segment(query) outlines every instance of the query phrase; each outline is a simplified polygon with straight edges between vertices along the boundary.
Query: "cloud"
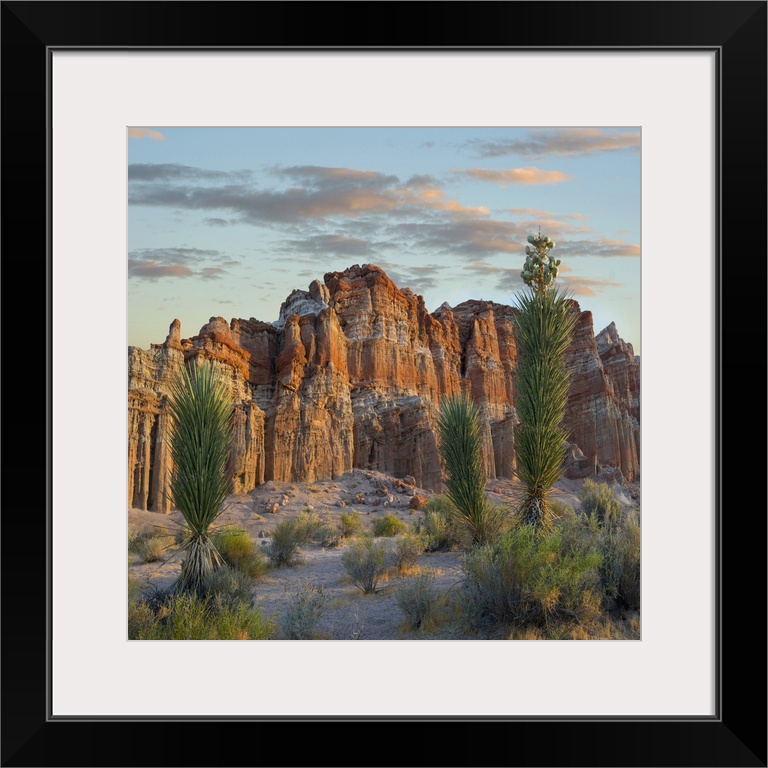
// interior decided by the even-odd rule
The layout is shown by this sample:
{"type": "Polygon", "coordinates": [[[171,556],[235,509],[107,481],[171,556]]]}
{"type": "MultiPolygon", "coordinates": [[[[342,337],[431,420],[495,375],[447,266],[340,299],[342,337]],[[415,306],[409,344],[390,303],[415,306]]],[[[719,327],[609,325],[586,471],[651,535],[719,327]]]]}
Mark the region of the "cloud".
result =
{"type": "Polygon", "coordinates": [[[508,211],[517,215],[527,217],[533,217],[539,219],[552,219],[556,217],[565,219],[582,220],[586,219],[585,215],[576,213],[574,214],[558,214],[550,212],[534,209],[510,208],[508,211]]]}
{"type": "Polygon", "coordinates": [[[139,261],[129,258],[128,263],[128,273],[130,277],[153,281],[163,278],[185,278],[194,276],[194,272],[187,266],[180,264],[162,264],[152,261],[139,261]]]}
{"type": "Polygon", "coordinates": [[[558,171],[549,171],[533,167],[525,167],[512,169],[500,170],[473,168],[458,172],[462,175],[482,181],[495,183],[503,187],[509,184],[536,185],[556,184],[571,180],[572,178],[558,171]]]}
{"type": "Polygon", "coordinates": [[[397,229],[401,237],[409,237],[413,247],[417,248],[421,247],[454,254],[474,257],[497,253],[523,253],[528,231],[522,223],[510,222],[491,219],[469,218],[457,218],[435,221],[430,221],[399,225],[397,229]]]}
{"type": "Polygon", "coordinates": [[[424,210],[443,211],[458,216],[488,216],[489,209],[482,207],[467,207],[455,200],[446,199],[440,189],[426,176],[416,177],[414,185],[401,186],[397,177],[376,172],[345,168],[312,166],[272,167],[271,174],[294,183],[284,189],[259,189],[250,184],[244,183],[249,172],[220,172],[173,164],[158,165],[134,164],[129,169],[130,186],[129,203],[133,205],[160,206],[197,210],[226,210],[240,216],[242,221],[252,224],[285,223],[334,217],[358,218],[364,216],[388,214],[414,215],[424,210]],[[201,184],[207,181],[223,181],[221,185],[201,184]]]}
{"type": "Polygon", "coordinates": [[[304,238],[285,241],[285,252],[292,252],[298,251],[319,254],[333,254],[352,257],[364,256],[363,257],[371,256],[374,252],[366,241],[344,235],[335,235],[326,234],[309,236],[304,238]]]}
{"type": "Polygon", "coordinates": [[[163,141],[165,138],[163,134],[159,131],[140,127],[129,127],[127,130],[128,137],[132,139],[139,139],[148,138],[157,141],[163,141]]]}
{"type": "Polygon", "coordinates": [[[565,275],[561,279],[566,289],[575,297],[594,297],[604,292],[608,288],[617,287],[621,287],[625,284],[602,279],[592,279],[569,275],[565,275]]]}
{"type": "Polygon", "coordinates": [[[271,171],[278,176],[292,178],[305,184],[320,187],[335,187],[352,185],[357,188],[363,187],[379,189],[389,187],[398,183],[397,177],[373,171],[368,171],[339,167],[313,166],[272,166],[271,171]]]}
{"type": "Polygon", "coordinates": [[[138,249],[130,251],[128,255],[128,273],[131,278],[154,281],[164,278],[194,278],[207,280],[218,279],[228,271],[223,267],[236,265],[239,263],[217,250],[190,248],[168,248],[138,249]],[[211,266],[211,261],[217,265],[211,266]]]}
{"type": "Polygon", "coordinates": [[[233,171],[223,171],[204,169],[197,167],[178,164],[161,164],[133,163],[128,165],[128,182],[186,181],[246,181],[252,176],[252,172],[247,170],[233,171]]]}
{"type": "Polygon", "coordinates": [[[395,284],[400,289],[408,288],[418,295],[422,295],[428,291],[438,286],[438,280],[431,276],[445,269],[437,265],[427,265],[420,268],[379,259],[372,263],[380,267],[395,284]]]}
{"type": "MultiPolygon", "coordinates": [[[[522,264],[518,267],[499,267],[479,258],[469,262],[463,266],[463,270],[477,278],[479,282],[487,282],[489,275],[497,278],[495,288],[511,295],[520,290],[525,284],[520,275],[522,268],[522,264]]],[[[563,264],[560,268],[558,281],[573,297],[593,297],[604,292],[608,288],[621,287],[625,284],[604,279],[592,279],[573,275],[573,268],[563,264]]]]}
{"type": "Polygon", "coordinates": [[[205,267],[200,270],[198,274],[200,278],[207,279],[220,279],[221,275],[226,274],[226,270],[218,267],[205,267]]]}
{"type": "Polygon", "coordinates": [[[622,241],[603,237],[599,237],[595,239],[586,240],[558,241],[557,252],[571,257],[586,256],[595,256],[605,258],[619,258],[638,257],[642,254],[640,246],[622,241]]]}
{"type": "Polygon", "coordinates": [[[418,188],[405,187],[401,191],[403,202],[414,209],[422,209],[446,212],[460,216],[490,216],[490,209],[484,206],[474,207],[465,206],[454,199],[446,199],[441,189],[433,186],[426,186],[418,188]]]}
{"type": "Polygon", "coordinates": [[[214,227],[225,227],[230,226],[226,219],[213,217],[208,217],[203,220],[203,223],[209,226],[214,227]]]}
{"type": "Polygon", "coordinates": [[[513,154],[522,156],[539,158],[551,155],[570,156],[581,156],[601,152],[627,151],[638,152],[640,148],[641,137],[639,129],[625,132],[599,128],[572,128],[564,129],[531,130],[525,139],[505,139],[494,141],[475,140],[469,143],[481,157],[495,157],[513,154]]]}

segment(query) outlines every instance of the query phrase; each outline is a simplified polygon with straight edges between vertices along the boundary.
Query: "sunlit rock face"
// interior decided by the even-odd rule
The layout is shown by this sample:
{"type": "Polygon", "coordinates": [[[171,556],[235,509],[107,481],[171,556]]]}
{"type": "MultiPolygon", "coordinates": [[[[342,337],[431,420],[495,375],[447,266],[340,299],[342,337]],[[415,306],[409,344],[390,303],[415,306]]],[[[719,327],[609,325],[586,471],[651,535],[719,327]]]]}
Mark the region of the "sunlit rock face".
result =
{"type": "MultiPolygon", "coordinates": [[[[170,382],[177,372],[197,358],[212,358],[226,375],[234,404],[231,469],[234,493],[243,494],[267,480],[310,482],[338,477],[356,468],[376,470],[399,477],[411,476],[422,487],[439,491],[442,481],[437,420],[441,397],[468,392],[481,410],[485,466],[488,477],[512,477],[515,464],[513,440],[516,423],[514,376],[517,357],[513,308],[491,302],[470,300],[452,308],[446,304],[429,314],[422,297],[399,287],[376,265],[356,265],[312,282],[308,291],[294,290],[283,304],[274,324],[256,320],[212,318],[194,337],[182,338],[179,321],[172,322],[166,341],[147,350],[129,347],[128,399],[129,413],[129,507],[167,512],[173,508],[170,487],[171,465],[166,411],[170,382]]],[[[572,377],[564,427],[569,431],[571,446],[570,470],[584,476],[598,465],[618,467],[629,481],[639,478],[639,363],[612,324],[595,338],[591,315],[573,304],[579,321],[566,361],[572,377]]]]}

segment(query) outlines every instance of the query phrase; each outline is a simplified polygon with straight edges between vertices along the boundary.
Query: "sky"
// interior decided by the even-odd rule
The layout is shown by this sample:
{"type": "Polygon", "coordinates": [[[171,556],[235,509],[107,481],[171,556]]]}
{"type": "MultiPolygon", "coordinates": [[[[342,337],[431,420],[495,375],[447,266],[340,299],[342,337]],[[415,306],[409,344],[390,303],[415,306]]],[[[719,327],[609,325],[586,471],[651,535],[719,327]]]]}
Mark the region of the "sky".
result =
{"type": "Polygon", "coordinates": [[[128,128],[128,345],[144,348],[165,341],[171,321],[180,319],[182,338],[194,336],[212,316],[277,321],[282,301],[296,288],[307,290],[311,281],[359,263],[381,266],[398,287],[423,295],[428,311],[474,298],[512,305],[525,286],[520,277],[528,235],[540,232],[557,242],[552,255],[562,260],[557,283],[593,315],[595,334],[614,321],[620,335],[640,355],[640,226],[641,222],[640,129],[601,127],[548,128],[453,127],[383,128],[221,128],[145,126],[128,128]]]}

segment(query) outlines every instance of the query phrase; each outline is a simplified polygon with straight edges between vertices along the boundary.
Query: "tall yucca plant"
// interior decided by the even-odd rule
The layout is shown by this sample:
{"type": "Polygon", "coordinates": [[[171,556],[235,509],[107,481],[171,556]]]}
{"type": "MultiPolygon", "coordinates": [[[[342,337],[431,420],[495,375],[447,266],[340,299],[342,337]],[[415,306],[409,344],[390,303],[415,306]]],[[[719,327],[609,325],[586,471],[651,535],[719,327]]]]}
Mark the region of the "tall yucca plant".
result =
{"type": "Polygon", "coordinates": [[[561,427],[568,394],[569,375],[565,366],[565,355],[573,334],[576,318],[568,295],[552,285],[560,263],[548,253],[556,244],[549,239],[540,235],[528,238],[534,249],[526,247],[527,259],[521,276],[530,287],[530,291],[518,294],[516,303],[518,308],[516,338],[520,359],[516,371],[515,403],[520,421],[514,439],[518,475],[527,490],[519,510],[522,520],[544,530],[550,530],[553,523],[549,500],[551,489],[563,474],[563,464],[567,449],[567,433],[561,427]]]}
{"type": "Polygon", "coordinates": [[[478,409],[466,394],[448,396],[442,403],[438,419],[440,438],[440,452],[446,477],[446,495],[451,502],[461,522],[470,535],[474,544],[489,543],[502,526],[499,512],[490,505],[485,497],[486,478],[483,463],[480,415],[478,409]]]}
{"type": "Polygon", "coordinates": [[[170,452],[174,463],[170,485],[173,501],[184,517],[187,535],[183,545],[186,551],[181,574],[176,584],[178,591],[202,593],[206,578],[222,564],[222,559],[209,535],[211,526],[220,513],[221,506],[231,489],[227,470],[231,441],[230,421],[232,405],[227,384],[209,360],[183,368],[172,383],[169,399],[170,437],[170,452]]]}

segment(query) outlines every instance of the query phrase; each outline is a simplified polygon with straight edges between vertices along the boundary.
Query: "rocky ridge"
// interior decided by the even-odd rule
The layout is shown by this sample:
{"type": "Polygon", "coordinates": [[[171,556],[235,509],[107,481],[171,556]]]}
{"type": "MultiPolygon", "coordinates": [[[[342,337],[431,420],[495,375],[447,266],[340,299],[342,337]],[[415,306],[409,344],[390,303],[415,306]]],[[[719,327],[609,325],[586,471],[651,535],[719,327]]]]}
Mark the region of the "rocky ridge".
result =
{"type": "MultiPolygon", "coordinates": [[[[397,287],[379,266],[368,264],[330,273],[310,284],[308,291],[294,290],[283,304],[277,322],[213,317],[194,337],[182,339],[179,321],[172,322],[166,341],[144,350],[129,346],[128,403],[128,507],[161,512],[170,512],[169,482],[171,469],[165,409],[171,378],[188,361],[198,357],[213,359],[226,374],[235,405],[232,455],[233,493],[244,494],[268,480],[308,483],[338,478],[356,468],[399,477],[411,476],[420,487],[438,490],[442,483],[435,422],[442,396],[468,391],[483,413],[484,459],[489,478],[512,478],[514,466],[513,434],[516,422],[513,375],[517,357],[513,307],[491,302],[470,300],[452,308],[445,304],[430,315],[421,296],[397,287]]],[[[591,313],[572,303],[579,317],[567,360],[572,376],[564,424],[572,437],[567,469],[570,477],[587,477],[610,466],[630,483],[639,480],[639,361],[612,324],[595,336],[591,313]]]]}

